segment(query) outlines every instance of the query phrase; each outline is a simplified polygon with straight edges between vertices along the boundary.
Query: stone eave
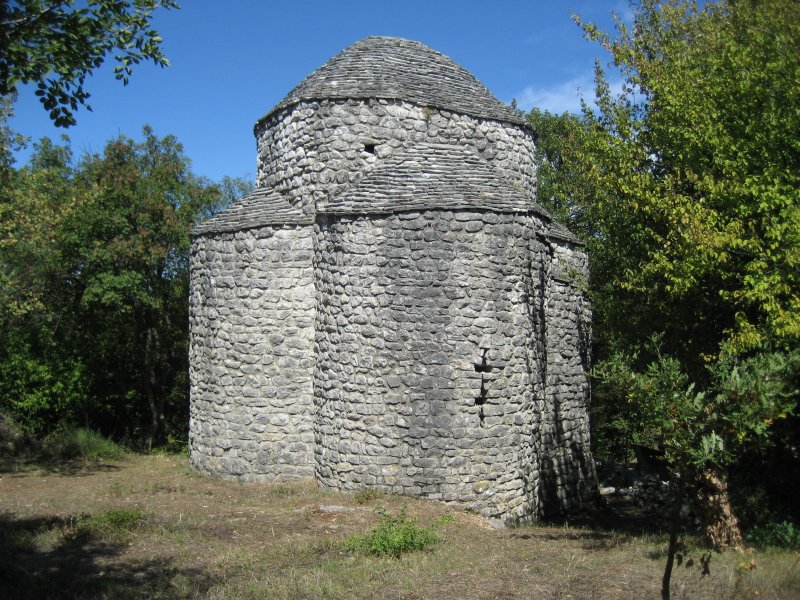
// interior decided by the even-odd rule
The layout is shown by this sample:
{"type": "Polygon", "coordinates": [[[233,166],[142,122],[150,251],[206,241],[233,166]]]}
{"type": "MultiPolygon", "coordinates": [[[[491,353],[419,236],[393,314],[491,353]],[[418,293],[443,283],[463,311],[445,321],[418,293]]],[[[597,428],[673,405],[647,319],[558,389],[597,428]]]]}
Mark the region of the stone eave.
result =
{"type": "Polygon", "coordinates": [[[258,188],[233,203],[215,215],[195,226],[190,233],[190,237],[221,233],[228,233],[253,229],[266,226],[285,225],[308,225],[313,223],[315,216],[303,213],[300,209],[293,206],[280,194],[270,189],[258,188]]]}

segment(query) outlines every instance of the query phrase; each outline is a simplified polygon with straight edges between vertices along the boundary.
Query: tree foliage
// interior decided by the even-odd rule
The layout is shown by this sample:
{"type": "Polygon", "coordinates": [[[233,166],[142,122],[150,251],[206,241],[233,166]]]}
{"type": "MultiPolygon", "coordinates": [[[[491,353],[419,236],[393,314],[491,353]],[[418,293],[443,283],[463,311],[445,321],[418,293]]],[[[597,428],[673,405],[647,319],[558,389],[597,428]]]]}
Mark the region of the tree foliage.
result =
{"type": "Polygon", "coordinates": [[[169,64],[161,49],[161,38],[151,25],[152,13],[159,8],[169,9],[179,7],[175,0],[91,0],[79,3],[72,0],[4,0],[0,4],[0,34],[2,38],[2,52],[0,56],[0,96],[14,94],[20,85],[32,83],[37,87],[36,93],[55,126],[67,127],[76,124],[74,113],[80,104],[91,110],[86,102],[90,95],[84,87],[87,76],[100,67],[108,56],[112,55],[117,64],[114,69],[115,77],[127,85],[135,65],[147,59],[162,67],[169,64]]]}
{"type": "Polygon", "coordinates": [[[661,449],[668,467],[688,480],[696,479],[707,470],[725,468],[754,443],[765,442],[770,425],[776,420],[786,418],[796,403],[796,386],[800,369],[800,355],[777,352],[755,354],[745,359],[738,359],[728,356],[710,367],[710,383],[703,389],[698,389],[674,357],[662,355],[658,349],[658,342],[653,340],[649,348],[655,357],[639,370],[637,357],[618,351],[600,363],[595,373],[620,404],[616,411],[626,415],[632,441],[638,445],[661,449]]]}
{"type": "Polygon", "coordinates": [[[198,219],[223,205],[233,191],[247,186],[231,179],[222,186],[212,184],[192,174],[188,160],[174,136],[158,137],[147,127],[140,143],[122,136],[108,143],[102,155],[88,155],[75,163],[68,145],[57,145],[45,139],[36,146],[29,165],[11,173],[12,183],[0,208],[0,276],[3,282],[0,303],[0,411],[16,418],[37,434],[46,432],[63,420],[72,420],[151,445],[166,431],[180,433],[186,426],[188,399],[188,275],[189,229],[198,219]]]}
{"type": "Polygon", "coordinates": [[[707,306],[708,310],[698,314],[717,334],[691,350],[716,354],[715,349],[741,355],[767,345],[795,346],[800,339],[800,134],[800,32],[800,4],[789,0],[707,3],[701,10],[693,2],[644,0],[631,27],[618,22],[618,37],[612,38],[585,24],[587,35],[605,45],[625,79],[624,93],[614,98],[598,66],[597,100],[600,111],[586,113],[588,127],[605,135],[591,136],[592,152],[598,161],[592,170],[597,196],[596,215],[610,259],[625,261],[612,275],[614,285],[638,298],[653,298],[683,306],[707,306]]]}
{"type": "Polygon", "coordinates": [[[790,356],[800,348],[800,222],[800,62],[800,4],[786,0],[706,3],[702,8],[687,0],[645,0],[637,4],[632,25],[618,21],[616,37],[599,31],[591,24],[581,23],[588,37],[603,44],[624,79],[621,93],[613,94],[601,66],[596,65],[596,108],[585,105],[583,115],[555,115],[534,111],[528,117],[539,132],[539,201],[586,239],[591,257],[591,291],[595,309],[596,352],[602,360],[621,350],[642,370],[658,357],[647,340],[659,336],[659,354],[675,359],[689,382],[699,390],[715,386],[716,369],[733,361],[776,352],[790,356]]]}
{"type": "Polygon", "coordinates": [[[800,346],[800,110],[800,4],[791,0],[721,0],[700,5],[691,0],[642,0],[634,4],[633,23],[618,21],[613,35],[577,19],[589,39],[602,44],[623,81],[621,93],[614,94],[603,67],[596,63],[595,108],[585,104],[582,116],[532,113],[531,120],[539,124],[544,202],[586,239],[589,248],[598,354],[595,434],[616,435],[663,450],[680,493],[710,481],[723,484],[716,474],[772,435],[771,425],[796,409],[800,346]]]}
{"type": "MultiPolygon", "coordinates": [[[[775,440],[773,425],[796,410],[800,347],[800,95],[800,4],[789,0],[721,0],[700,6],[689,0],[643,0],[635,4],[632,24],[617,21],[613,36],[577,19],[589,39],[599,42],[610,53],[612,65],[623,78],[622,93],[615,94],[600,63],[596,64],[595,107],[585,103],[582,116],[533,112],[528,116],[539,132],[540,202],[584,237],[589,247],[596,340],[594,433],[609,450],[622,439],[662,450],[672,473],[675,494],[698,490],[710,481],[724,497],[724,481],[717,476],[744,454],[775,440]]],[[[787,437],[792,446],[800,439],[796,430],[787,437]]]]}
{"type": "Polygon", "coordinates": [[[588,158],[585,153],[590,132],[580,115],[570,113],[554,114],[534,108],[525,116],[537,135],[536,147],[537,161],[537,202],[548,210],[556,220],[568,225],[571,231],[585,240],[591,239],[594,232],[592,224],[589,220],[595,196],[595,186],[587,175],[585,166],[588,158]]]}

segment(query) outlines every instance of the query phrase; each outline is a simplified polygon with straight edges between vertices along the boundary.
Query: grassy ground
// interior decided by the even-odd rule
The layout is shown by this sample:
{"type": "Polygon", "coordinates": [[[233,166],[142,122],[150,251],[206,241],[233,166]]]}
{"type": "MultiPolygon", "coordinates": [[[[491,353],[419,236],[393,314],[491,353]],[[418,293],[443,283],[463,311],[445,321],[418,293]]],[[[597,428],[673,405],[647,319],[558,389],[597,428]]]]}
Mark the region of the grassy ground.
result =
{"type": "MultiPolygon", "coordinates": [[[[666,543],[664,535],[646,532],[647,524],[619,512],[600,511],[588,525],[554,525],[495,530],[480,518],[434,502],[374,494],[349,495],[319,489],[311,482],[266,485],[223,482],[198,475],[189,468],[185,458],[173,456],[130,456],[118,461],[50,465],[0,465],[0,598],[161,598],[258,599],[313,598],[462,599],[562,598],[633,599],[658,598],[666,543]],[[350,553],[344,545],[349,535],[366,532],[379,521],[379,507],[397,514],[403,507],[424,526],[450,514],[438,531],[441,540],[430,549],[396,558],[378,558],[350,553]]],[[[800,555],[778,550],[713,555],[710,575],[703,577],[697,567],[679,567],[674,575],[673,598],[800,598],[800,555]]]]}

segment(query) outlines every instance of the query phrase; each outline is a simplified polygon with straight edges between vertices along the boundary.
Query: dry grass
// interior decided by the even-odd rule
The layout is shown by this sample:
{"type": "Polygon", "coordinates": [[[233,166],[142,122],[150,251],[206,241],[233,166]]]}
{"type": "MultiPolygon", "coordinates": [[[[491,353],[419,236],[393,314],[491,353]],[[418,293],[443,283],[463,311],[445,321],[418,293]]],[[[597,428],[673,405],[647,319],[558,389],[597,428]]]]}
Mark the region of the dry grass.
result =
{"type": "MultiPolygon", "coordinates": [[[[319,489],[311,482],[246,485],[204,478],[189,470],[183,457],[131,456],[119,462],[84,465],[76,469],[25,469],[0,473],[0,598],[124,598],[295,599],[318,598],[458,599],[567,598],[627,599],[658,598],[665,540],[660,534],[629,532],[636,527],[539,526],[495,531],[477,516],[455,511],[439,503],[370,493],[348,495],[319,489]],[[441,541],[430,550],[406,555],[398,559],[353,555],[345,549],[345,540],[354,533],[364,533],[378,521],[377,507],[397,513],[403,506],[425,526],[450,513],[454,519],[439,529],[441,541]]],[[[709,576],[701,577],[699,569],[681,567],[674,576],[674,598],[800,598],[800,555],[776,551],[714,555],[709,576]]]]}

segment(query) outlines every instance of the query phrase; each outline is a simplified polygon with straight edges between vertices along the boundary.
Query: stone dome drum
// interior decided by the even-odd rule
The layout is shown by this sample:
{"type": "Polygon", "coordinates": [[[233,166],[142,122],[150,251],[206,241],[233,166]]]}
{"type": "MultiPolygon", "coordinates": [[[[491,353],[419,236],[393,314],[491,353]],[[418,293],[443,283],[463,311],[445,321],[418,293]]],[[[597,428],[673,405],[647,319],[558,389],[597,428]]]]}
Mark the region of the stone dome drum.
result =
{"type": "Polygon", "coordinates": [[[522,116],[495,98],[478,80],[451,59],[416,41],[371,36],[343,50],[307,77],[255,124],[259,166],[255,191],[194,228],[191,262],[190,457],[197,469],[220,477],[257,480],[315,477],[320,484],[346,490],[373,487],[392,493],[421,495],[458,504],[506,523],[572,509],[594,494],[596,483],[589,447],[588,413],[589,307],[581,291],[587,264],[580,242],[532,201],[535,191],[534,134],[522,116]]]}

